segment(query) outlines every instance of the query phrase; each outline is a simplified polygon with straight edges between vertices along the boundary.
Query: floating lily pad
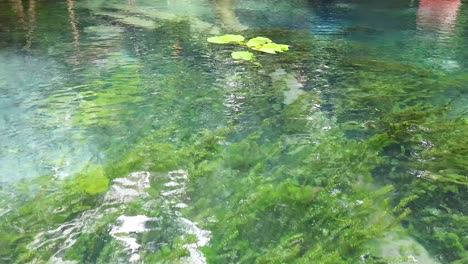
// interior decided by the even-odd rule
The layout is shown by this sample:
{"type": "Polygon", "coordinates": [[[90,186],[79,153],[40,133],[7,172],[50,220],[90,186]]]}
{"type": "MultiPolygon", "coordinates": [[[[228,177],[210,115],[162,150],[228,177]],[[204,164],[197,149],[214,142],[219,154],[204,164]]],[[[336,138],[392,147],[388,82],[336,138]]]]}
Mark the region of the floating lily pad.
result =
{"type": "Polygon", "coordinates": [[[272,54],[276,54],[276,52],[282,52],[287,51],[289,47],[288,45],[272,43],[274,42],[270,39],[265,37],[258,37],[251,39],[245,44],[251,49],[263,52],[272,54]]]}
{"type": "Polygon", "coordinates": [[[245,39],[243,36],[239,35],[235,35],[227,34],[229,35],[217,36],[208,38],[207,41],[211,43],[222,44],[236,43],[244,41],[245,39]]]}
{"type": "MultiPolygon", "coordinates": [[[[288,45],[274,43],[271,39],[264,37],[257,37],[250,39],[246,44],[244,36],[239,35],[225,35],[221,36],[216,36],[208,38],[207,41],[211,43],[222,44],[235,44],[255,50],[271,54],[275,54],[278,52],[283,52],[289,49],[288,45]]],[[[257,62],[255,61],[255,57],[252,52],[244,51],[238,51],[230,53],[233,59],[240,60],[250,61],[258,66],[262,66],[257,62]]]]}
{"type": "Polygon", "coordinates": [[[288,50],[289,48],[289,46],[288,45],[272,43],[267,43],[269,44],[260,45],[251,47],[251,49],[252,49],[263,52],[272,54],[276,54],[276,52],[283,52],[288,50]]]}
{"type": "Polygon", "coordinates": [[[252,48],[258,46],[264,45],[267,44],[272,43],[272,40],[268,38],[264,37],[257,37],[249,40],[246,44],[248,47],[252,48]]]}
{"type": "Polygon", "coordinates": [[[246,51],[236,51],[231,53],[232,58],[236,60],[241,60],[250,61],[254,60],[255,57],[253,53],[246,51]]]}

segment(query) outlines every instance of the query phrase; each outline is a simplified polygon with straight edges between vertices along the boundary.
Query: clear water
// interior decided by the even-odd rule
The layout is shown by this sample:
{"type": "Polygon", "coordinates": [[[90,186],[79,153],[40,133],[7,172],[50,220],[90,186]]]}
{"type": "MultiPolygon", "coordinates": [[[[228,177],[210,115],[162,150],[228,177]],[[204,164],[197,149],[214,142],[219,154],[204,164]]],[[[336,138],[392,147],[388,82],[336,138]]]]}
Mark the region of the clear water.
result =
{"type": "MultiPolygon", "coordinates": [[[[195,209],[180,212],[165,204],[163,181],[156,183],[151,194],[160,204],[150,205],[143,198],[144,209],[131,211],[131,215],[142,215],[166,206],[157,216],[170,218],[165,231],[151,240],[151,227],[135,233],[148,233],[145,238],[137,237],[145,249],[138,253],[151,259],[145,252],[159,252],[151,242],[171,244],[169,237],[181,235],[173,226],[180,222],[190,233],[204,232],[184,217],[201,218],[223,214],[218,202],[213,201],[213,211],[196,212],[203,209],[203,198],[231,199],[236,192],[247,200],[254,191],[232,186],[219,193],[215,186],[230,184],[230,177],[259,173],[252,167],[267,159],[262,178],[279,184],[287,176],[275,178],[280,167],[286,168],[285,176],[302,172],[296,154],[319,142],[345,141],[344,146],[371,139],[376,135],[390,135],[393,141],[377,151],[378,157],[387,161],[355,166],[364,168],[355,178],[368,178],[361,185],[372,185],[371,189],[391,183],[398,189],[390,195],[393,204],[412,194],[425,195],[410,188],[435,191],[424,184],[447,185],[434,204],[411,204],[415,213],[447,211],[454,227],[448,231],[443,226],[428,232],[455,234],[438,240],[442,245],[431,248],[431,244],[414,225],[429,224],[412,219],[401,222],[401,228],[409,233],[388,248],[389,252],[413,239],[431,253],[420,254],[420,260],[447,263],[458,260],[467,262],[466,215],[462,200],[467,196],[466,138],[468,92],[468,5],[460,0],[382,1],[281,1],[277,0],[155,1],[136,0],[120,1],[40,1],[0,0],[0,178],[5,205],[0,214],[5,220],[5,230],[15,213],[14,204],[26,205],[49,184],[57,192],[68,193],[61,184],[94,167],[104,168],[109,179],[124,178],[131,170],[122,175],[112,175],[108,171],[129,160],[134,160],[134,171],[146,170],[170,182],[170,172],[180,168],[197,175],[193,183],[187,183],[190,193],[176,199],[182,205],[193,199],[195,209]],[[226,161],[222,168],[229,171],[229,177],[218,171],[225,179],[199,176],[197,170],[172,157],[194,143],[199,134],[234,128],[225,139],[220,141],[227,154],[211,153],[226,161]],[[291,51],[277,55],[257,55],[262,67],[230,60],[231,46],[218,46],[206,43],[207,36],[233,32],[250,37],[267,36],[280,43],[290,44],[291,51]],[[253,137],[261,138],[258,148],[239,153],[231,145],[253,137]],[[266,146],[288,142],[283,152],[269,153],[266,146]],[[448,107],[441,117],[421,116],[420,110],[426,113],[448,107]],[[161,144],[156,152],[144,154],[147,143],[161,144]],[[285,85],[279,93],[273,89],[278,83],[285,85]],[[438,123],[446,124],[443,129],[434,126],[438,123]],[[49,183],[36,183],[45,177],[49,183]],[[308,120],[304,126],[298,119],[308,120]],[[454,137],[446,131],[457,132],[454,137]]],[[[105,220],[101,215],[114,210],[101,193],[92,210],[80,209],[81,215],[72,214],[51,224],[51,230],[64,223],[71,223],[74,239],[86,233],[84,217],[92,215],[97,222],[105,220]]],[[[4,239],[6,252],[1,252],[1,261],[22,263],[19,243],[4,239]]],[[[60,253],[39,255],[30,259],[65,257],[52,241],[48,249],[42,249],[38,240],[23,243],[40,252],[50,250],[60,253]]],[[[110,260],[88,248],[86,263],[110,260]]],[[[334,159],[336,167],[360,162],[343,157],[334,159]]],[[[225,263],[226,259],[214,257],[219,251],[208,251],[208,262],[225,263]]],[[[214,226],[212,242],[213,248],[224,239],[214,226]]],[[[38,222],[37,228],[26,231],[29,237],[48,229],[38,222]]],[[[192,256],[203,253],[189,243],[183,246],[192,256]]],[[[111,260],[127,261],[125,244],[121,245],[122,254],[111,260]]],[[[253,260],[236,256],[229,261],[248,263],[253,260]]],[[[285,238],[266,233],[277,245],[285,238]]],[[[309,157],[327,155],[317,148],[309,157]]],[[[398,257],[391,253],[383,253],[377,258],[398,257]]],[[[303,180],[297,175],[298,182],[309,185],[313,179],[303,180]]],[[[184,261],[206,261],[205,256],[184,261]]],[[[337,145],[336,153],[349,151],[337,145]]],[[[261,237],[263,228],[256,229],[261,237]]],[[[437,218],[434,225],[444,221],[437,218]]],[[[96,242],[98,248],[106,247],[96,242]]]]}

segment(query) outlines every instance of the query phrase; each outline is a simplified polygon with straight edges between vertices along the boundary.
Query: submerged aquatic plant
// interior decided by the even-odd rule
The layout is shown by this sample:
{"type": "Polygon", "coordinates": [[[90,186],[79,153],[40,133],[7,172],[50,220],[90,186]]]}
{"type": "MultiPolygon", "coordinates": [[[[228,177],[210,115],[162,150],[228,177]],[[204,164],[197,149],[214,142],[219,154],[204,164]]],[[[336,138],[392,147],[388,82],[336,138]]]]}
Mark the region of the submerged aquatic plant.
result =
{"type": "Polygon", "coordinates": [[[235,35],[227,34],[229,35],[217,36],[211,37],[207,39],[209,43],[224,44],[239,43],[244,41],[245,39],[246,38],[240,35],[235,35]]]}
{"type": "Polygon", "coordinates": [[[250,52],[246,51],[235,51],[237,52],[232,52],[231,55],[232,58],[238,60],[243,60],[252,61],[254,58],[254,54],[250,52]]]}
{"type": "MultiPolygon", "coordinates": [[[[235,35],[227,34],[227,35],[211,37],[207,39],[208,42],[216,44],[234,44],[247,47],[253,50],[260,51],[266,53],[273,54],[277,54],[277,52],[283,52],[289,50],[289,45],[284,44],[280,44],[274,43],[271,39],[264,37],[256,37],[249,40],[245,43],[245,37],[241,35],[235,35]]],[[[231,57],[236,60],[242,60],[251,61],[258,65],[260,64],[256,63],[256,58],[254,54],[250,52],[246,51],[236,51],[231,53],[231,57]]]]}

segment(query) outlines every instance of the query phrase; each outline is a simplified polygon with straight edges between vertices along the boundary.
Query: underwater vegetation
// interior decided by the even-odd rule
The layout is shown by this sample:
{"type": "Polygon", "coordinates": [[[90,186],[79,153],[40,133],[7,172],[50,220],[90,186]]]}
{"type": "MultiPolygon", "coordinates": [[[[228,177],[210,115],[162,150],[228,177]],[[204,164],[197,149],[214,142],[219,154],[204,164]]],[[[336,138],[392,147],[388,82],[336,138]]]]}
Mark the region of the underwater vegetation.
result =
{"type": "Polygon", "coordinates": [[[468,221],[466,208],[463,204],[467,197],[467,164],[466,159],[468,155],[467,140],[468,131],[466,109],[463,105],[463,98],[466,93],[467,76],[463,73],[446,73],[389,61],[380,61],[370,57],[366,58],[353,56],[342,61],[344,65],[355,68],[354,77],[348,77],[335,88],[329,91],[334,97],[334,110],[339,120],[347,120],[342,124],[349,136],[354,138],[367,137],[374,138],[383,148],[380,155],[384,160],[374,173],[377,181],[392,185],[398,190],[393,199],[398,200],[407,197],[418,197],[407,204],[412,213],[403,223],[411,235],[424,245],[441,263],[466,263],[467,259],[466,221],[468,221]]]}
{"type": "MultiPolygon", "coordinates": [[[[185,234],[175,215],[165,208],[165,199],[161,195],[171,171],[182,170],[187,171],[185,206],[177,212],[211,232],[210,242],[201,249],[208,263],[394,263],[415,259],[424,264],[427,250],[437,262],[462,264],[468,261],[467,191],[468,121],[463,103],[468,77],[465,73],[447,73],[381,58],[366,46],[335,40],[319,40],[302,32],[250,30],[248,35],[269,37],[284,43],[293,43],[295,48],[279,56],[262,56],[263,67],[236,67],[224,62],[226,50],[214,48],[204,40],[198,42],[191,39],[190,23],[184,20],[175,22],[152,21],[150,28],[139,25],[149,32],[127,30],[134,42],[124,44],[136,59],[113,54],[103,58],[99,69],[92,67],[79,73],[87,82],[82,85],[70,84],[75,96],[81,100],[72,119],[73,125],[86,127],[87,132],[99,131],[119,138],[116,142],[101,140],[105,163],[89,162],[80,173],[64,179],[49,175],[3,188],[0,193],[0,262],[11,263],[46,262],[55,257],[79,263],[118,263],[132,254],[111,233],[120,216],[145,216],[158,221],[148,222],[148,231],[132,235],[140,246],[141,261],[147,263],[181,263],[190,253],[185,245],[197,243],[197,236],[185,234]],[[150,171],[149,185],[143,196],[115,206],[104,205],[117,180],[141,171],[150,171]],[[416,239],[412,245],[398,244],[392,248],[382,240],[390,235],[416,239]],[[57,235],[76,223],[81,229],[72,236],[73,244],[65,248],[69,237],[57,235]],[[299,91],[290,100],[291,82],[299,91]],[[152,47],[160,47],[160,52],[152,52],[152,47]],[[398,255],[388,255],[387,251],[397,251],[398,255]]],[[[269,54],[288,50],[288,46],[260,37],[247,40],[238,34],[208,38],[208,43],[233,44],[235,51],[226,48],[234,59],[255,61],[254,52],[236,49],[248,49],[269,54]]],[[[137,27],[142,21],[118,16],[115,21],[137,27]]]]}

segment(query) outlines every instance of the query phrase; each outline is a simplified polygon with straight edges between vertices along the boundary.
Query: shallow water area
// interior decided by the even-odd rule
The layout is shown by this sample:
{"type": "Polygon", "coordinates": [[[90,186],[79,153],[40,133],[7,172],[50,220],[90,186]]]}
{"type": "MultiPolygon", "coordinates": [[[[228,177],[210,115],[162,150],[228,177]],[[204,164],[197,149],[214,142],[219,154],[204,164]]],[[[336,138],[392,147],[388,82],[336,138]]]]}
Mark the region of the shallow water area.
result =
{"type": "Polygon", "coordinates": [[[38,1],[0,0],[0,263],[413,263],[465,263],[468,259],[467,239],[468,219],[465,202],[468,197],[467,161],[468,151],[468,68],[468,3],[459,0],[381,1],[336,1],[224,0],[202,1],[92,0],[38,1]],[[207,37],[236,33],[249,39],[260,36],[290,47],[287,51],[272,55],[252,49],[255,61],[232,60],[231,52],[250,50],[245,44],[209,44],[207,37]]]}

